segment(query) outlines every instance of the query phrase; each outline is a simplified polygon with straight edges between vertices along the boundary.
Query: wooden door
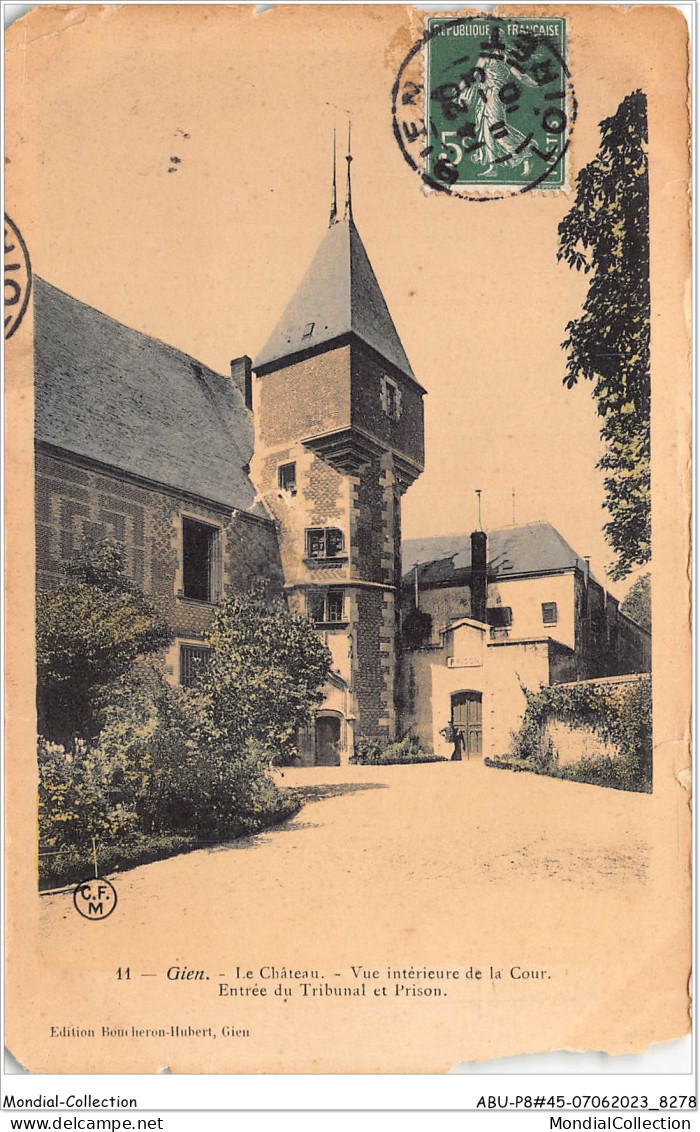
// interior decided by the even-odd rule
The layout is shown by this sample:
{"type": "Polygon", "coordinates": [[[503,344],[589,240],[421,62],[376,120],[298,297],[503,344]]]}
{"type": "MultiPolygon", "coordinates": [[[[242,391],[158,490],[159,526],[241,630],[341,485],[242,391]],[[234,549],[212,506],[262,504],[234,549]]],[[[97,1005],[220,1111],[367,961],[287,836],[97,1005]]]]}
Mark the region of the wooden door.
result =
{"type": "Polygon", "coordinates": [[[332,716],[321,716],[316,719],[315,732],[315,764],[322,766],[336,766],[340,764],[340,719],[332,716]]]}
{"type": "Polygon", "coordinates": [[[465,756],[482,754],[482,693],[474,691],[461,691],[451,695],[452,726],[462,734],[465,756]]]}

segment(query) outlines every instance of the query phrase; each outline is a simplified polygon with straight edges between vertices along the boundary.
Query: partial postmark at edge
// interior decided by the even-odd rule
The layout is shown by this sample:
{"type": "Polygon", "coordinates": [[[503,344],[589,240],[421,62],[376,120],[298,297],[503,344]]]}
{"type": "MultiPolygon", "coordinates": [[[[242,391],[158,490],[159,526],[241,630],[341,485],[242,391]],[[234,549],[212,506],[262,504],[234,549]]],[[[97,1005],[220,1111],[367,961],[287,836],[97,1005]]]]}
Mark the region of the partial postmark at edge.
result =
{"type": "Polygon", "coordinates": [[[4,271],[4,335],[6,340],[12,337],[21,324],[28,306],[32,283],[32,272],[30,259],[26,243],[16,225],[6,213],[4,219],[4,254],[5,258],[4,271]]]}

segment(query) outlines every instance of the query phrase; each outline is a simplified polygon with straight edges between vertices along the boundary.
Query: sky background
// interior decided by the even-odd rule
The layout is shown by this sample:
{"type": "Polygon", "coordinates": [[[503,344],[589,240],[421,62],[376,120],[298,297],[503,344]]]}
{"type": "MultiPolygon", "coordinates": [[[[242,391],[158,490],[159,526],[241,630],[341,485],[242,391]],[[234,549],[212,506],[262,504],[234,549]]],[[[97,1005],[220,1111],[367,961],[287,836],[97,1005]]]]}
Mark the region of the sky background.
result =
{"type": "MultiPolygon", "coordinates": [[[[353,126],[353,200],[356,223],[417,378],[426,389],[426,470],[403,499],[404,538],[468,532],[477,524],[475,488],[481,489],[484,527],[508,525],[515,515],[517,523],[549,520],[604,580],[613,555],[604,540],[599,425],[589,383],[563,387],[565,323],[579,315],[589,280],[557,262],[557,226],[573,202],[571,193],[531,194],[481,204],[424,192],[420,179],[407,165],[392,134],[391,89],[402,60],[420,33],[421,12],[393,6],[295,7],[256,13],[253,7],[129,5],[34,11],[17,26],[10,48],[7,146],[8,210],[24,235],[36,274],[109,315],[179,348],[225,374],[232,357],[259,352],[308,266],[327,227],[333,126],[343,135],[350,112],[353,126]]],[[[580,109],[572,138],[570,180],[597,151],[599,120],[613,113],[625,95],[655,79],[656,54],[634,50],[635,36],[648,37],[649,8],[610,14],[610,37],[587,37],[585,8],[569,9],[569,64],[580,109]]],[[[668,30],[678,36],[677,13],[669,9],[668,30]]],[[[630,581],[609,588],[623,595],[630,581]]]]}

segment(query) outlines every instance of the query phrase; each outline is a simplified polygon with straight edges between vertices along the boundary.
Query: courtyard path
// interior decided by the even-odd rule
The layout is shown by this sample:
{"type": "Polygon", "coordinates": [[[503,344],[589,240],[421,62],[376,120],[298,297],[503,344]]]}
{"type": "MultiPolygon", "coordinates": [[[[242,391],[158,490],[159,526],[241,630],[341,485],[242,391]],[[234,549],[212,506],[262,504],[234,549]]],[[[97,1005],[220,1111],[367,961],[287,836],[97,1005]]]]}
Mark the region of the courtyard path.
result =
{"type": "Polygon", "coordinates": [[[42,1013],[48,1024],[93,1027],[95,1040],[34,1042],[31,1059],[49,1071],[52,1065],[104,1068],[106,1057],[120,1070],[151,1070],[166,1064],[182,1070],[444,1071],[459,1061],[550,1048],[586,1048],[593,1031],[599,1048],[642,1048],[663,1012],[670,1037],[683,1032],[685,1003],[668,968],[685,945],[677,920],[683,885],[668,826],[676,805],[667,792],[641,796],[489,768],[476,761],[399,767],[311,768],[285,771],[282,785],[302,788],[307,802],[292,822],[256,837],[158,862],[112,877],[120,899],[114,915],[96,924],[76,915],[70,893],[41,898],[38,948],[48,987],[27,988],[26,1011],[42,1013]],[[460,982],[438,997],[414,995],[422,977],[391,979],[388,974],[423,967],[460,970],[460,982]],[[211,1037],[173,1040],[101,1035],[101,1029],[160,1028],[174,1024],[212,1030],[211,1037]],[[363,997],[300,994],[300,984],[342,987],[366,983],[363,997]],[[253,973],[246,985],[266,989],[266,995],[232,996],[220,988],[240,985],[235,968],[253,973]],[[223,1025],[249,1032],[247,1037],[223,1039],[223,1025]],[[202,978],[171,978],[173,969],[203,973],[202,978]],[[351,973],[352,966],[382,973],[379,979],[351,973]],[[116,970],[129,966],[131,979],[117,980],[116,970]],[[287,979],[289,971],[310,972],[302,980],[287,979]],[[291,996],[273,995],[277,986],[292,988],[291,996]]]}

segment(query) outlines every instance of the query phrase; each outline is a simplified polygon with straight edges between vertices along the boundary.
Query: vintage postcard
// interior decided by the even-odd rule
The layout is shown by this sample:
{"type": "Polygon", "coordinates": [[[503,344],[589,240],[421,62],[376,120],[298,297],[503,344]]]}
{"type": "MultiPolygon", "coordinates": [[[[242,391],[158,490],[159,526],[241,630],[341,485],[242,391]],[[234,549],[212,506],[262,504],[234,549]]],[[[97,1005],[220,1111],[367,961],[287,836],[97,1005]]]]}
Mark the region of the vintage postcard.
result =
{"type": "Polygon", "coordinates": [[[6,1042],[17,1063],[33,1073],[446,1073],[461,1063],[557,1050],[636,1054],[690,1032],[690,281],[689,50],[687,17],[673,5],[523,5],[429,12],[405,5],[38,4],[8,27],[5,239],[6,497],[6,1042]]]}

